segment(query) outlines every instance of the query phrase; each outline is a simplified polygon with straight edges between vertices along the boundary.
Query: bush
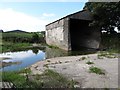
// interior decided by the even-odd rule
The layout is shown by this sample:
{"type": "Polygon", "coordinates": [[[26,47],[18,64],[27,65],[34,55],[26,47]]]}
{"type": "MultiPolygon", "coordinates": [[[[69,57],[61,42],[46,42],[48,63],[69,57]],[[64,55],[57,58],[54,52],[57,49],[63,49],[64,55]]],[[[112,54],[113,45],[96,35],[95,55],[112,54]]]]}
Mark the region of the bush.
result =
{"type": "Polygon", "coordinates": [[[120,46],[119,48],[120,44],[120,34],[119,33],[115,34],[105,34],[107,33],[103,34],[102,34],[101,38],[102,36],[101,41],[102,39],[101,44],[102,48],[106,48],[107,50],[107,51],[119,53],[120,51],[120,46]]]}

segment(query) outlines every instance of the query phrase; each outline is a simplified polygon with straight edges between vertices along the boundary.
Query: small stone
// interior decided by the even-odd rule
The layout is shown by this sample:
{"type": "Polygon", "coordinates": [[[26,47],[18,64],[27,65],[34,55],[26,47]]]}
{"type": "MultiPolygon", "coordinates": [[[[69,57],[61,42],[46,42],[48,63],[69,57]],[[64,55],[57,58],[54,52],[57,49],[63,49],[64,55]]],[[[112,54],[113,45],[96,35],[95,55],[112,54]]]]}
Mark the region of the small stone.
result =
{"type": "Polygon", "coordinates": [[[74,88],[80,88],[80,86],[78,85],[74,85],[74,88]]]}

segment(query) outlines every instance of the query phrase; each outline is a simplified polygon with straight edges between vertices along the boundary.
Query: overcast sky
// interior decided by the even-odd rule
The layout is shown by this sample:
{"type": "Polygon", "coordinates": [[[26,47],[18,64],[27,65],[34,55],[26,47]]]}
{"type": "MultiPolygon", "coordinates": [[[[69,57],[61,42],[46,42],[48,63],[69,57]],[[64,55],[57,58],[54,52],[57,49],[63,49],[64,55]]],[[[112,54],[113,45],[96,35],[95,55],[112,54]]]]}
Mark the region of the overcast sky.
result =
{"type": "Polygon", "coordinates": [[[85,2],[1,2],[0,5],[0,29],[4,30],[5,31],[15,30],[17,29],[30,32],[41,31],[45,30],[45,25],[49,24],[49,23],[54,21],[55,20],[59,19],[65,16],[76,12],[82,10],[85,4],[85,2]]]}

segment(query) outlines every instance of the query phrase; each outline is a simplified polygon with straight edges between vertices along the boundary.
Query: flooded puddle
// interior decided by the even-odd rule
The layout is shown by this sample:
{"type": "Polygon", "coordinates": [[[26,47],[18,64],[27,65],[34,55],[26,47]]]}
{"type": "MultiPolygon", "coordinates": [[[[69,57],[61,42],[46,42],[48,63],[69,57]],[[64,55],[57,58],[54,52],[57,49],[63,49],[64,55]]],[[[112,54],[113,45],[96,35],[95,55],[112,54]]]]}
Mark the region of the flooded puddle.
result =
{"type": "Polygon", "coordinates": [[[29,51],[25,51],[13,52],[8,52],[0,54],[0,58],[2,58],[1,62],[2,60],[2,68],[0,70],[8,71],[13,70],[18,70],[29,66],[35,63],[36,62],[41,61],[39,60],[44,60],[45,58],[45,52],[44,52],[40,50],[39,49],[37,53],[35,53],[31,50],[27,50],[29,51]]]}
{"type": "Polygon", "coordinates": [[[54,48],[49,48],[47,47],[43,50],[42,50],[39,48],[32,49],[20,51],[11,52],[1,53],[0,56],[0,60],[2,63],[0,66],[0,71],[13,71],[22,69],[28,67],[33,64],[41,60],[44,60],[50,58],[65,56],[80,55],[86,54],[93,53],[93,51],[85,50],[87,51],[74,51],[68,52],[60,49],[54,48]]]}

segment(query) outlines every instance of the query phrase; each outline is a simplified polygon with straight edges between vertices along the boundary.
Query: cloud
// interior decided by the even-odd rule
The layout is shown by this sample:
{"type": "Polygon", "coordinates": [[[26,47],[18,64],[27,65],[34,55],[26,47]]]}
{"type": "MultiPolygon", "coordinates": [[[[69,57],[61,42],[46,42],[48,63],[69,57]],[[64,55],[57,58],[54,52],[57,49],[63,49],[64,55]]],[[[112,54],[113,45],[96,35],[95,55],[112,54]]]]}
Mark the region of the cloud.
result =
{"type": "Polygon", "coordinates": [[[51,14],[47,13],[43,13],[43,16],[46,17],[54,17],[56,15],[51,13],[49,13],[51,14]]]}
{"type": "MultiPolygon", "coordinates": [[[[16,52],[9,52],[0,54],[0,58],[4,57],[11,58],[8,60],[13,60],[11,59],[16,60],[22,60],[26,58],[36,56],[36,54],[34,54],[32,50],[27,50],[29,51],[24,52],[26,51],[16,52]]],[[[44,53],[41,51],[39,51],[39,54],[44,53]]]]}
{"type": "MultiPolygon", "coordinates": [[[[6,31],[18,29],[30,32],[39,31],[45,30],[45,25],[49,23],[51,21],[47,21],[49,20],[45,18],[40,18],[28,15],[28,14],[21,12],[16,11],[10,8],[6,8],[8,9],[0,9],[0,29],[4,29],[2,30],[6,31]]],[[[48,14],[44,13],[43,15],[47,17],[50,16],[54,16],[54,14],[48,14]]]]}

